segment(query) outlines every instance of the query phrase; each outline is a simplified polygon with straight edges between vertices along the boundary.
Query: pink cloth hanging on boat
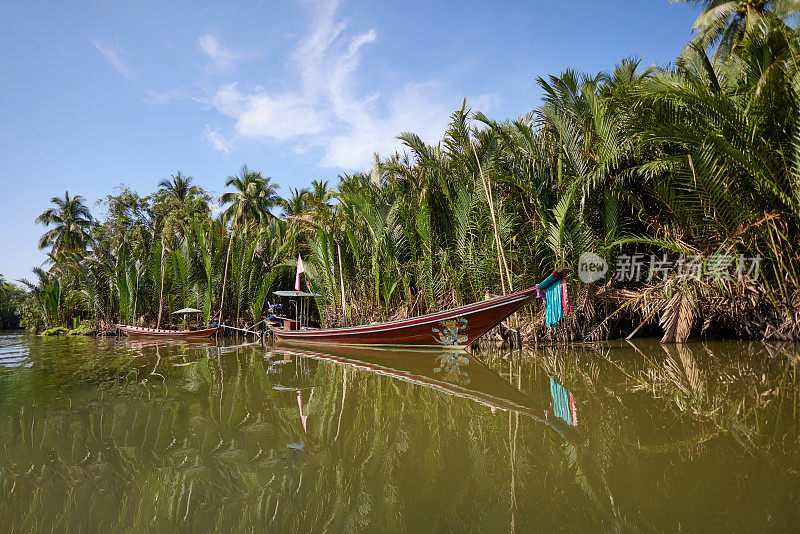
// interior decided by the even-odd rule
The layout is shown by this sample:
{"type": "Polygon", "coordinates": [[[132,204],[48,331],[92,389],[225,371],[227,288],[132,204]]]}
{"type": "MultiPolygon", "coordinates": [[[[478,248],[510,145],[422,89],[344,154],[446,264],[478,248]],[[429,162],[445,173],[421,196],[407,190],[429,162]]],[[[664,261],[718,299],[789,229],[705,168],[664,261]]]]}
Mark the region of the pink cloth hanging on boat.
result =
{"type": "Polygon", "coordinates": [[[568,295],[568,290],[566,280],[565,278],[562,278],[561,283],[561,302],[562,306],[563,316],[567,316],[572,310],[572,307],[568,295]]]}

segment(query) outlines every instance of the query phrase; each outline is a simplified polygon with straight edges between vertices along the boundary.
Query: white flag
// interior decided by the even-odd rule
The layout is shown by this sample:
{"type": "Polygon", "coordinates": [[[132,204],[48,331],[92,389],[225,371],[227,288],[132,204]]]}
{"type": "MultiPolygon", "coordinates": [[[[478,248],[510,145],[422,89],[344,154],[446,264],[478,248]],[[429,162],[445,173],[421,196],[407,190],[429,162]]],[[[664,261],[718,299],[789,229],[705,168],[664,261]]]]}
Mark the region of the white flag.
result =
{"type": "Polygon", "coordinates": [[[300,278],[300,274],[305,272],[304,266],[300,255],[298,255],[297,269],[296,273],[295,288],[297,291],[301,291],[300,278]]]}

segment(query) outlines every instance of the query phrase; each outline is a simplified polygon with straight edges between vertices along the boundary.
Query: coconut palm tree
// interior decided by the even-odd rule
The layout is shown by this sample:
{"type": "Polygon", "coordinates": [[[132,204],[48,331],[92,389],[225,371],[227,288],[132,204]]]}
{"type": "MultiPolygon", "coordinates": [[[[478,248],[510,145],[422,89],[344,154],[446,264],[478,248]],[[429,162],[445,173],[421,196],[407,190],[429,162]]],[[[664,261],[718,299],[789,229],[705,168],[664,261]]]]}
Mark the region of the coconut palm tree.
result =
{"type": "Polygon", "coordinates": [[[283,210],[285,216],[289,217],[294,216],[298,216],[306,212],[309,207],[309,200],[311,199],[310,190],[307,188],[289,188],[290,196],[280,200],[280,205],[283,210]]]}
{"type": "Polygon", "coordinates": [[[39,249],[51,248],[51,252],[55,257],[64,253],[84,250],[91,237],[89,233],[90,228],[95,224],[89,209],[84,203],[84,197],[77,195],[71,197],[68,191],[63,197],[53,197],[50,202],[54,206],[49,208],[36,218],[35,222],[52,228],[42,235],[38,244],[39,249]]]}
{"type": "MultiPolygon", "coordinates": [[[[250,170],[245,163],[240,170],[238,175],[229,176],[225,183],[226,187],[233,187],[234,191],[225,192],[219,199],[222,206],[229,206],[222,212],[222,219],[226,222],[232,222],[242,236],[250,234],[256,228],[267,220],[275,217],[269,210],[279,204],[280,198],[277,194],[278,185],[271,182],[271,178],[262,176],[260,172],[250,170]]],[[[222,284],[221,311],[224,306],[225,287],[227,282],[228,268],[235,232],[229,238],[222,284]]],[[[244,261],[243,254],[240,263],[244,261]]]]}
{"type": "MultiPolygon", "coordinates": [[[[800,170],[795,162],[800,158],[800,131],[796,119],[800,109],[800,95],[793,80],[797,78],[797,29],[788,32],[781,21],[767,21],[747,33],[739,43],[735,59],[724,63],[712,62],[701,49],[685,55],[672,70],[657,73],[641,86],[629,104],[631,127],[641,144],[652,148],[641,167],[643,178],[641,190],[648,217],[662,228],[666,239],[646,238],[660,247],[711,258],[722,256],[762,257],[774,272],[772,279],[760,281],[761,291],[772,303],[772,315],[760,313],[757,320],[772,320],[776,331],[797,328],[797,289],[800,285],[796,231],[800,214],[800,170]]],[[[666,304],[661,320],[666,335],[683,332],[672,339],[686,338],[701,311],[697,301],[735,299],[739,286],[699,282],[665,284],[663,299],[666,304]]],[[[751,313],[756,313],[757,306],[750,304],[751,313]]]]}
{"type": "Polygon", "coordinates": [[[692,29],[698,33],[690,42],[686,50],[693,48],[706,49],[716,44],[720,43],[714,59],[726,60],[742,39],[744,34],[766,18],[784,19],[800,11],[800,1],[796,0],[670,0],[674,2],[688,3],[702,6],[702,11],[695,22],[692,29]]]}
{"type": "Polygon", "coordinates": [[[238,175],[229,176],[225,183],[225,187],[233,187],[234,191],[223,193],[219,199],[222,206],[228,206],[223,213],[224,219],[242,228],[251,229],[258,224],[273,216],[270,209],[278,205],[280,199],[277,194],[279,186],[271,182],[271,178],[262,176],[260,172],[250,170],[247,165],[243,165],[238,175]]]}
{"type": "Polygon", "coordinates": [[[159,192],[163,192],[169,197],[182,204],[196,196],[202,193],[201,187],[192,184],[194,177],[185,175],[178,169],[177,174],[171,175],[169,179],[163,179],[159,184],[159,192]]]}
{"type": "Polygon", "coordinates": [[[162,180],[159,184],[159,188],[153,199],[153,211],[158,222],[156,226],[163,224],[162,233],[167,236],[184,235],[186,228],[191,225],[190,221],[199,216],[204,216],[210,213],[209,203],[211,199],[207,193],[200,187],[192,184],[193,178],[178,171],[176,175],[171,175],[170,179],[162,180]]]}
{"type": "Polygon", "coordinates": [[[314,218],[322,223],[327,227],[332,224],[334,216],[334,208],[330,203],[335,194],[334,190],[330,188],[327,180],[322,181],[312,180],[310,189],[306,194],[306,203],[309,209],[313,214],[314,218]]]}

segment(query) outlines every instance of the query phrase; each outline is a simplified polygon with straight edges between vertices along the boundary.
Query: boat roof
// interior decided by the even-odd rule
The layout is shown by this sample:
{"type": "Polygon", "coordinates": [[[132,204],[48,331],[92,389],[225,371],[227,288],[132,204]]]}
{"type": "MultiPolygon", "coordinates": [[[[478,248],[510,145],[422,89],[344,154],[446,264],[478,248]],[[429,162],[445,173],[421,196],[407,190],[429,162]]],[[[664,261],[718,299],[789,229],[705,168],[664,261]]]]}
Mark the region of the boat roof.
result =
{"type": "Polygon", "coordinates": [[[195,308],[187,307],[189,308],[183,308],[183,309],[172,312],[172,314],[187,314],[204,313],[200,310],[195,308]]]}

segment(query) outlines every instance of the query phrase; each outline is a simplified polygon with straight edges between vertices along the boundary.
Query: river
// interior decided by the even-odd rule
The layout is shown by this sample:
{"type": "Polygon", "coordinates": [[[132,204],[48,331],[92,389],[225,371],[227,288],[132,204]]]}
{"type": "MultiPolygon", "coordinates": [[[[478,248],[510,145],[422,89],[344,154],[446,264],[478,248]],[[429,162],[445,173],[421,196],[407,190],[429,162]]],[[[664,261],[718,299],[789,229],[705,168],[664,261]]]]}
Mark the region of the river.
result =
{"type": "Polygon", "coordinates": [[[483,348],[470,354],[337,349],[278,348],[231,338],[214,343],[173,343],[85,337],[40,337],[21,332],[0,332],[0,520],[3,532],[210,531],[367,532],[712,531],[796,531],[800,522],[800,395],[797,380],[799,347],[740,341],[695,342],[667,347],[650,340],[505,351],[483,348]]]}

